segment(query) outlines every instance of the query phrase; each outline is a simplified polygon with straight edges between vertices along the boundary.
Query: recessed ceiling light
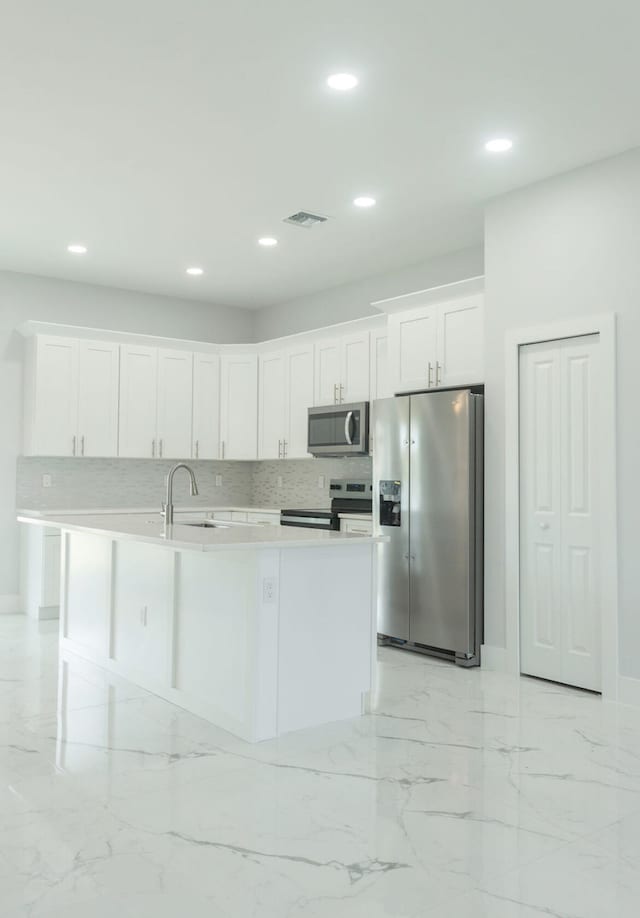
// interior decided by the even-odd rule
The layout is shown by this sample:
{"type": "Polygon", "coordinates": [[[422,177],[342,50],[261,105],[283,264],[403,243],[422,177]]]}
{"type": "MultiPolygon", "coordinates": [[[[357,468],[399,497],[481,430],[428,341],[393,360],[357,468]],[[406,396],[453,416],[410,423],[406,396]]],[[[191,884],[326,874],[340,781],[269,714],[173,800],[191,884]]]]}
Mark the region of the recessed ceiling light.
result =
{"type": "Polygon", "coordinates": [[[272,247],[278,245],[278,240],[273,237],[263,237],[258,240],[258,244],[264,247],[272,247]]]}
{"type": "Polygon", "coordinates": [[[339,73],[328,76],[327,83],[330,88],[341,91],[347,91],[355,88],[358,84],[358,79],[355,75],[347,73],[339,73]]]}
{"type": "Polygon", "coordinates": [[[82,255],[87,253],[87,246],[80,244],[71,244],[67,246],[67,251],[74,254],[82,255]]]}
{"type": "Polygon", "coordinates": [[[198,276],[203,275],[204,271],[201,267],[192,266],[186,269],[186,274],[193,276],[198,276]]]}
{"type": "Polygon", "coordinates": [[[362,208],[368,208],[373,206],[377,203],[374,197],[368,196],[360,196],[355,198],[353,202],[355,206],[362,208]]]}
{"type": "Polygon", "coordinates": [[[513,142],[507,138],[496,138],[488,141],[485,145],[485,149],[490,152],[500,153],[509,151],[513,147],[513,142]]]}

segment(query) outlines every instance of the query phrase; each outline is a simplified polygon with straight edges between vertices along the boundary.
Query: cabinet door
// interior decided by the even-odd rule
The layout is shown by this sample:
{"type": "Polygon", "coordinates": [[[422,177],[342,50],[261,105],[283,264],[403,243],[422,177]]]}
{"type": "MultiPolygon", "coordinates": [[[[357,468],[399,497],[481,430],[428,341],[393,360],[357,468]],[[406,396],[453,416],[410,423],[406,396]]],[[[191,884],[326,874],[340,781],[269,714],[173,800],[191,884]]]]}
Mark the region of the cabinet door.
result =
{"type": "Polygon", "coordinates": [[[388,362],[388,333],[386,328],[371,332],[370,337],[370,401],[393,396],[393,392],[390,382],[390,378],[388,362]]]}
{"type": "Polygon", "coordinates": [[[394,393],[405,392],[425,389],[435,385],[436,355],[437,312],[435,307],[425,307],[393,315],[389,319],[389,342],[391,381],[394,393]]]}
{"type": "Polygon", "coordinates": [[[256,354],[224,354],[221,359],[221,459],[257,459],[257,432],[258,420],[257,416],[258,398],[258,361],[256,354]]]}
{"type": "Polygon", "coordinates": [[[286,369],[285,356],[283,352],[275,352],[259,355],[259,400],[258,459],[275,459],[282,458],[286,427],[285,408],[285,383],[286,369]]]}
{"type": "Polygon", "coordinates": [[[36,455],[51,456],[70,456],[78,454],[77,428],[78,408],[78,343],[76,339],[57,337],[39,336],[36,343],[35,364],[35,389],[33,395],[34,418],[32,442],[33,451],[36,455]]]}
{"type": "Polygon", "coordinates": [[[220,379],[220,359],[218,355],[195,353],[193,359],[193,439],[192,459],[217,459],[219,455],[220,379]]]}
{"type": "Polygon", "coordinates": [[[157,433],[158,441],[158,455],[162,458],[183,459],[191,457],[192,441],[192,399],[193,377],[193,356],[191,352],[178,350],[160,349],[158,355],[157,433]]]}
{"type": "Polygon", "coordinates": [[[157,455],[157,436],[156,432],[157,410],[157,375],[158,353],[156,348],[143,346],[123,345],[121,349],[120,362],[119,437],[118,455],[126,457],[153,457],[157,455]]]}
{"type": "Polygon", "coordinates": [[[346,402],[368,401],[370,392],[370,343],[368,331],[344,337],[341,342],[341,370],[340,381],[342,386],[341,393],[341,401],[346,402]]]}
{"type": "Polygon", "coordinates": [[[119,379],[119,345],[111,342],[89,341],[80,340],[79,345],[78,443],[78,451],[81,456],[104,457],[113,457],[118,455],[118,401],[119,379]]]}
{"type": "Polygon", "coordinates": [[[437,385],[445,386],[474,384],[484,382],[483,299],[479,296],[446,304],[442,304],[438,307],[437,358],[437,385]]]}
{"type": "Polygon", "coordinates": [[[315,375],[314,402],[316,406],[335,404],[339,399],[340,367],[340,341],[338,337],[315,343],[315,375]]]}
{"type": "Polygon", "coordinates": [[[372,522],[361,520],[346,520],[342,519],[340,525],[340,531],[353,534],[359,535],[372,536],[373,525],[372,522]]]}
{"type": "Polygon", "coordinates": [[[308,458],[307,446],[308,440],[308,409],[314,405],[314,349],[312,344],[303,344],[289,350],[286,356],[286,413],[285,458],[308,458]]]}

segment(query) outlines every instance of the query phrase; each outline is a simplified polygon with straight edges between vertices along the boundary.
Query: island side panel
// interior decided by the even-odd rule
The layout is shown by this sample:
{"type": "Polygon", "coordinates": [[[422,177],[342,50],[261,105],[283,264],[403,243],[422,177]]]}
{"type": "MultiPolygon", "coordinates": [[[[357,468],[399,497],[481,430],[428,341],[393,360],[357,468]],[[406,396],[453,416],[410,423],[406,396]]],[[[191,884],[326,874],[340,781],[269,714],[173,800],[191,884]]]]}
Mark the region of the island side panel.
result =
{"type": "Polygon", "coordinates": [[[373,561],[372,545],[344,543],[338,551],[333,548],[300,549],[281,552],[278,709],[278,734],[327,722],[359,716],[372,688],[372,618],[374,612],[371,589],[373,561]]]}
{"type": "Polygon", "coordinates": [[[61,599],[63,608],[60,626],[60,636],[69,646],[88,658],[100,663],[106,660],[108,654],[111,601],[111,566],[112,553],[111,540],[94,534],[65,532],[63,536],[63,548],[62,559],[64,567],[61,599]]]}

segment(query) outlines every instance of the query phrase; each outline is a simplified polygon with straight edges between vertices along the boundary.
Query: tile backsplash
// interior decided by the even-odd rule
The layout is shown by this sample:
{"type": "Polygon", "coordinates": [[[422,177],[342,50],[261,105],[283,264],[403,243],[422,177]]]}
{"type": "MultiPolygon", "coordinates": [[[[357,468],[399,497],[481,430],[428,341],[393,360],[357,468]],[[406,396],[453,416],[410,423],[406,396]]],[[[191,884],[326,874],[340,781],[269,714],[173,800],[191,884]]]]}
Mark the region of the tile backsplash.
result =
{"type": "MultiPolygon", "coordinates": [[[[17,462],[16,507],[27,509],[69,509],[145,507],[158,507],[164,498],[165,478],[174,462],[170,460],[19,457],[17,462]],[[42,487],[43,475],[51,475],[51,487],[42,487]]],[[[317,507],[330,506],[329,478],[371,478],[371,459],[364,457],[341,459],[315,459],[245,462],[189,461],[198,480],[199,496],[195,498],[189,496],[188,476],[179,473],[175,478],[174,497],[176,503],[214,506],[317,507]],[[216,487],[216,475],[220,475],[222,483],[216,487]],[[319,477],[324,476],[323,486],[319,487],[319,477]]]]}

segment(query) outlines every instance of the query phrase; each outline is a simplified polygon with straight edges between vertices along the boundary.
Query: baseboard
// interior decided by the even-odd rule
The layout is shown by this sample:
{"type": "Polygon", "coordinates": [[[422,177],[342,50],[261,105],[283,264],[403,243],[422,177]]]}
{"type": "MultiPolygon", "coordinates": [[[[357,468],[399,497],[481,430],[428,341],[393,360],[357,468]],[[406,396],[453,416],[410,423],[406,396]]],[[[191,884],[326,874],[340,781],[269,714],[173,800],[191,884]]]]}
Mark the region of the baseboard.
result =
{"type": "Polygon", "coordinates": [[[40,606],[38,609],[38,620],[42,621],[49,620],[58,620],[60,617],[60,608],[58,604],[53,606],[40,606]]]}
{"type": "Polygon", "coordinates": [[[0,594],[0,615],[5,614],[18,614],[22,612],[21,601],[19,594],[0,594]]]}
{"type": "Polygon", "coordinates": [[[640,707],[640,679],[623,676],[618,676],[618,702],[624,704],[640,707]]]}
{"type": "Polygon", "coordinates": [[[481,645],[481,667],[487,670],[499,672],[506,672],[508,668],[507,663],[507,652],[506,648],[485,644],[481,645]]]}

